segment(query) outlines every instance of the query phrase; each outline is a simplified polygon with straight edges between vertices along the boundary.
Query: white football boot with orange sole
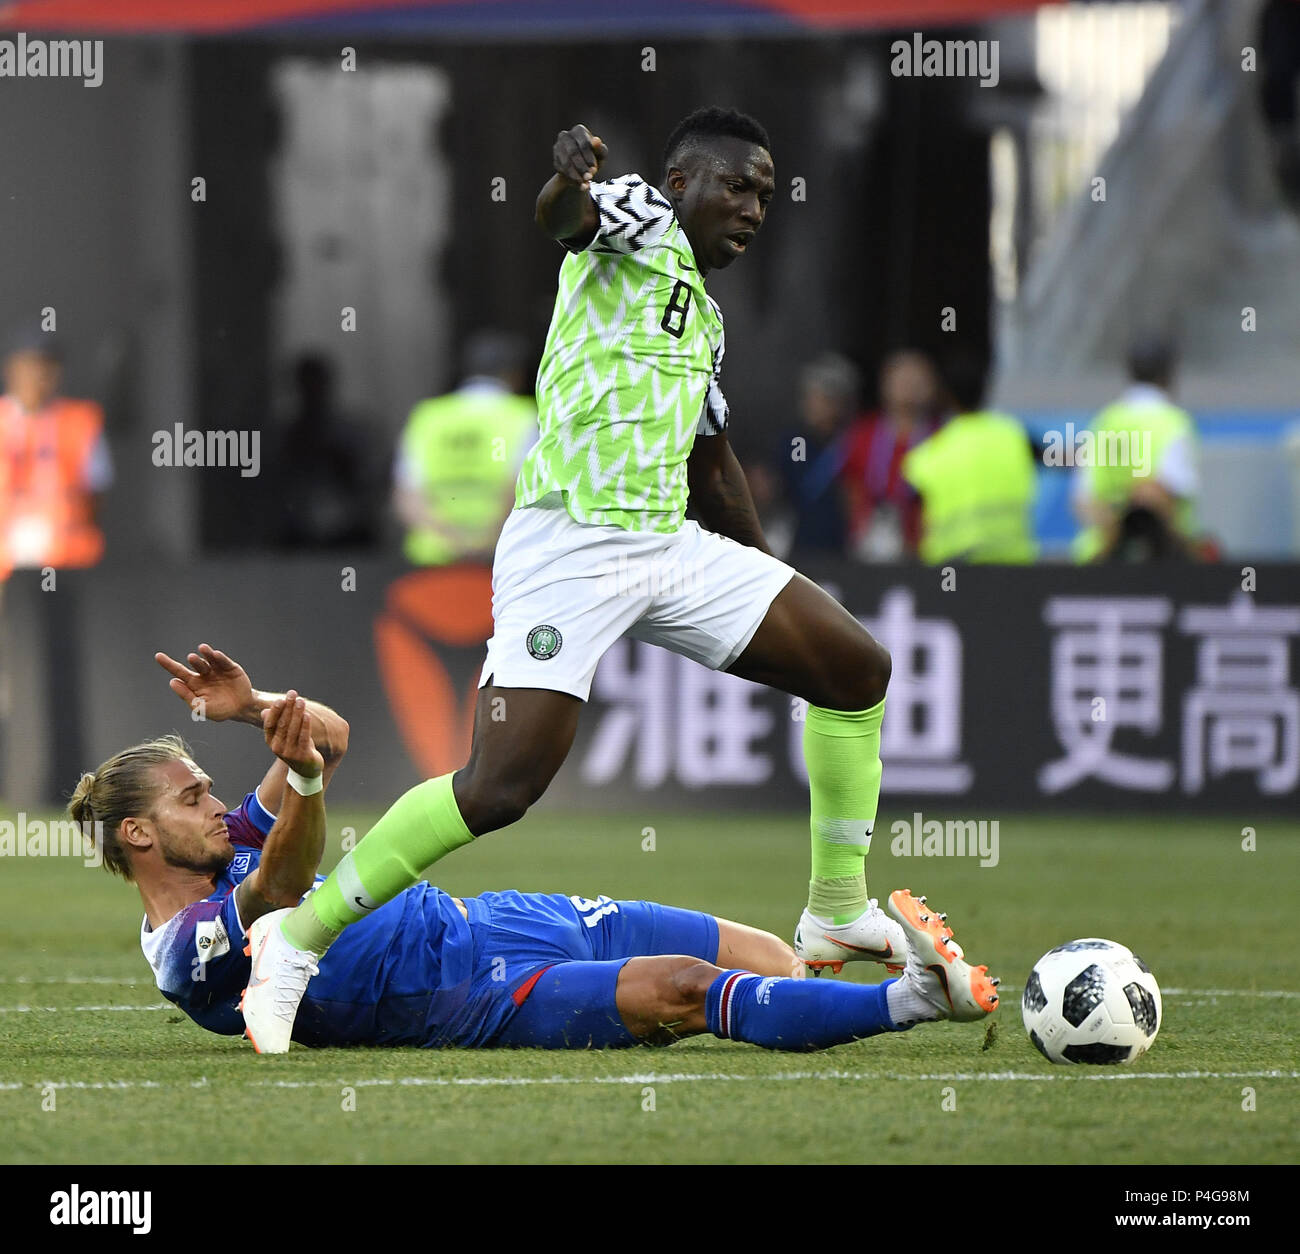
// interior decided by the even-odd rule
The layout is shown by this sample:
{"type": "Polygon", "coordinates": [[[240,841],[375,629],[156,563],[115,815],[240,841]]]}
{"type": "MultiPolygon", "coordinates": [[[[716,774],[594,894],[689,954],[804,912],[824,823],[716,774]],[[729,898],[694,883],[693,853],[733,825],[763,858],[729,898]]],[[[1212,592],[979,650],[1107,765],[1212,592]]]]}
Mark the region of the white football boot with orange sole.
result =
{"type": "Polygon", "coordinates": [[[997,987],[1001,980],[989,978],[986,966],[970,967],[945,922],[946,917],[928,905],[925,896],[913,897],[908,889],[892,892],[887,909],[905,933],[908,947],[907,963],[902,979],[909,981],[914,991],[937,1011],[940,1018],[956,1021],[976,1021],[993,1012],[999,1003],[997,987]]]}
{"type": "Polygon", "coordinates": [[[796,930],[793,947],[810,974],[820,976],[827,968],[838,975],[846,961],[869,961],[883,964],[890,973],[901,973],[908,954],[904,930],[880,909],[877,899],[870,899],[865,913],[849,923],[835,926],[805,909],[796,930]]]}

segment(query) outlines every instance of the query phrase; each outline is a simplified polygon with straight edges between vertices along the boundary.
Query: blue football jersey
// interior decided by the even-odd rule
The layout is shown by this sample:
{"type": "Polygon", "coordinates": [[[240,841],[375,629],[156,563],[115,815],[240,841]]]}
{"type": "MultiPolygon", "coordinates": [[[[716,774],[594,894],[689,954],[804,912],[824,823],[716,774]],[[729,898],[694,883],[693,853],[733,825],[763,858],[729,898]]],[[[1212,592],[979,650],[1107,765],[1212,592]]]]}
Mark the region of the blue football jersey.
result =
{"type": "MultiPolygon", "coordinates": [[[[292,1039],[305,1045],[400,1045],[437,1046],[462,1041],[479,1009],[467,1006],[474,967],[475,945],[470,926],[449,895],[426,883],[419,883],[347,929],[320,960],[320,972],[311,979],[296,1018],[292,1039]]],[[[251,792],[225,819],[236,853],[209,896],[184,908],[156,930],[143,921],[140,941],[161,992],[203,1028],[228,1035],[241,1035],[245,1027],[237,1005],[251,973],[251,959],[244,954],[245,932],[235,901],[235,888],[260,862],[262,844],[275,819],[251,792]]]]}

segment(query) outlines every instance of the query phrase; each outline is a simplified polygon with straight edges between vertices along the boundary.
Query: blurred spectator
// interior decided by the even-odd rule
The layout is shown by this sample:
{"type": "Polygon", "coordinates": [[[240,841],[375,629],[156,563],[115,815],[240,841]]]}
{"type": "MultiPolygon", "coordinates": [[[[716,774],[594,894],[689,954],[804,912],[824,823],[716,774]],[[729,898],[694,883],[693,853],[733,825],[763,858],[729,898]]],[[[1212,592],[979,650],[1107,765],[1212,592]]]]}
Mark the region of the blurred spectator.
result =
{"type": "Polygon", "coordinates": [[[1258,37],[1261,103],[1269,138],[1272,163],[1281,190],[1293,212],[1300,213],[1300,130],[1297,126],[1297,92],[1300,87],[1300,2],[1296,0],[1267,0],[1260,10],[1258,37]]]}
{"type": "MultiPolygon", "coordinates": [[[[84,568],[97,564],[104,553],[104,539],[97,520],[101,496],[114,477],[99,404],[58,396],[62,361],[54,335],[34,328],[17,334],[8,344],[3,366],[5,393],[0,398],[0,591],[15,569],[84,568]]],[[[0,688],[6,695],[15,669],[38,670],[49,710],[76,711],[82,704],[81,657],[77,632],[80,604],[76,582],[47,582],[42,574],[41,593],[33,601],[39,625],[40,657],[0,655],[5,672],[0,688]]],[[[48,734],[43,759],[45,779],[5,779],[6,789],[21,787],[46,802],[57,801],[68,778],[74,778],[84,765],[83,720],[75,717],[60,720],[56,734],[48,734]]],[[[38,734],[23,721],[20,735],[38,734]]],[[[7,731],[16,725],[6,716],[7,731]]]]}
{"type": "Polygon", "coordinates": [[[102,410],[95,402],[59,397],[61,359],[52,334],[34,330],[11,339],[3,366],[5,394],[0,398],[0,580],[17,568],[70,568],[94,566],[103,555],[104,539],[97,522],[99,498],[112,482],[112,465],[105,436],[102,410]]]}
{"type": "Polygon", "coordinates": [[[955,352],[944,373],[946,386],[958,410],[937,432],[911,450],[904,458],[902,472],[922,498],[922,536],[919,555],[930,565],[949,562],[1028,563],[1037,555],[1030,516],[1035,486],[1035,463],[1024,427],[1012,416],[982,409],[985,382],[983,361],[967,349],[955,352]]]}
{"type": "Polygon", "coordinates": [[[839,354],[823,353],[801,371],[799,404],[802,427],[785,435],[778,452],[786,498],[793,514],[792,549],[844,554],[847,537],[847,510],[841,478],[845,459],[847,426],[858,404],[859,376],[855,365],[839,354]]]}
{"type": "Polygon", "coordinates": [[[404,549],[408,560],[417,565],[445,565],[463,560],[489,561],[504,522],[513,507],[515,483],[525,455],[538,436],[534,401],[518,394],[526,383],[527,345],[523,337],[492,331],[475,333],[466,346],[463,382],[455,392],[417,404],[400,438],[395,474],[394,506],[407,531],[404,549]]]}
{"type": "Polygon", "coordinates": [[[843,480],[849,509],[849,547],[853,555],[867,561],[889,561],[916,554],[920,538],[921,518],[920,497],[900,472],[905,454],[935,431],[939,412],[939,382],[934,366],[926,355],[916,350],[903,350],[890,354],[882,363],[879,379],[880,409],[857,419],[848,432],[843,480]]]}
{"type": "Polygon", "coordinates": [[[295,414],[283,434],[274,482],[280,510],[279,540],[284,547],[304,549],[373,545],[376,539],[380,496],[375,457],[370,453],[365,427],[336,410],[333,366],[323,354],[305,353],[294,360],[293,373],[297,396],[295,414]]]}
{"type": "Polygon", "coordinates": [[[1132,384],[1118,400],[1101,411],[1089,425],[1093,455],[1073,472],[1072,499],[1076,515],[1083,527],[1073,546],[1078,561],[1094,561],[1113,556],[1127,560],[1188,555],[1197,530],[1195,508],[1198,480],[1195,424],[1188,413],[1174,405],[1169,395],[1175,368],[1175,351],[1164,338],[1149,336],[1136,340],[1129,353],[1128,368],[1132,384]]]}

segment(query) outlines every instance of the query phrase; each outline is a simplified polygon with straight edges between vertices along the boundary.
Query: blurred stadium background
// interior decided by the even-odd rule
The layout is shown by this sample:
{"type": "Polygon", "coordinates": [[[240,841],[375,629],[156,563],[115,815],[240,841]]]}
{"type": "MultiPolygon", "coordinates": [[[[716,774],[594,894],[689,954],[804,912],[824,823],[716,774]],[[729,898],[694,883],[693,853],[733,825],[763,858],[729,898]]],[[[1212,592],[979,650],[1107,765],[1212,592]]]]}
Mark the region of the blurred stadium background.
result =
{"type": "MultiPolygon", "coordinates": [[[[5,590],[3,791],[13,806],[59,799],[83,767],[177,719],[150,657],[210,639],[244,662],[263,687],[297,686],[334,704],[354,722],[352,760],[335,787],[346,801],[379,805],[426,772],[457,761],[488,611],[486,566],[410,567],[388,496],[399,433],[414,404],[455,386],[466,344],[484,327],[522,335],[534,365],[546,330],[560,254],[530,222],[556,130],[582,120],[611,145],[609,172],[657,170],[661,143],[676,119],[701,103],[726,102],[757,114],[772,133],[780,192],[753,258],[710,281],[729,327],[723,382],[733,409],[732,435],[774,537],[880,632],[896,657],[885,748],[887,805],[1274,808],[1293,805],[1300,768],[1300,701],[1292,674],[1298,619],[1300,310],[1294,103],[1300,43],[1281,38],[1300,6],[1286,2],[1027,3],[1021,0],[592,4],[140,3],[107,7],[56,0],[2,10],[10,33],[104,38],[102,83],[5,77],[0,128],[7,192],[0,200],[0,321],[22,327],[55,311],[64,365],[62,392],[101,404],[116,477],[100,502],[105,557],[91,568],[59,570],[54,596],[37,569],[15,569],[5,590]],[[1127,344],[1155,328],[1178,345],[1177,400],[1196,420],[1202,469],[1197,507],[1215,562],[1071,564],[1070,470],[1039,464],[1032,522],[1040,559],[1034,566],[965,568],[953,588],[903,550],[890,562],[837,529],[811,547],[779,462],[787,434],[800,431],[803,370],[833,351],[858,372],[848,420],[881,406],[876,373],[891,353],[908,347],[940,366],[956,344],[988,363],[991,403],[1022,421],[1031,442],[1087,420],[1122,390],[1127,344]],[[903,77],[891,71],[895,39],[991,40],[997,77],[903,77]],[[257,435],[259,470],[158,467],[156,440],[176,428],[257,435]],[[316,361],[324,401],[302,392],[303,357],[316,361]],[[1096,695],[1111,702],[1104,727],[1090,711],[1096,695]]],[[[783,700],[635,644],[607,658],[579,744],[547,805],[598,805],[614,794],[663,806],[802,807],[797,715],[783,700]]],[[[248,738],[191,723],[183,730],[251,777],[260,752],[248,738]]]]}

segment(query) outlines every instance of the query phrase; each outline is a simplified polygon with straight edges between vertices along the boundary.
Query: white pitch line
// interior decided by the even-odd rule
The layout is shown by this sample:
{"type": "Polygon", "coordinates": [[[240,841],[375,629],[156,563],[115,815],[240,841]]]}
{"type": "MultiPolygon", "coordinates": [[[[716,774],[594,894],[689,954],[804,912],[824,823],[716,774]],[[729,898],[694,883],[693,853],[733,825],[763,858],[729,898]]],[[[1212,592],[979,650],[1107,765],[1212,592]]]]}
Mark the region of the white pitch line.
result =
{"type": "Polygon", "coordinates": [[[1162,991],[1162,995],[1173,996],[1214,997],[1227,996],[1238,996],[1290,999],[1300,998],[1300,991],[1292,990],[1209,989],[1195,989],[1172,988],[1162,991]]]}
{"type": "Polygon", "coordinates": [[[288,1088],[335,1087],[343,1083],[355,1087],[470,1087],[601,1084],[628,1085],[703,1082],[802,1082],[811,1080],[888,1081],[913,1080],[933,1082],[976,1081],[1028,1081],[1132,1079],[1175,1079],[1300,1078],[1300,1071],[1273,1071],[1247,1072],[1098,1073],[1071,1075],[1060,1073],[943,1073],[919,1074],[834,1071],[818,1072],[782,1072],[764,1076],[721,1073],[651,1073],[622,1076],[570,1077],[423,1077],[381,1078],[353,1081],[249,1081],[249,1087],[279,1087],[288,1088]]]}
{"type": "Polygon", "coordinates": [[[92,985],[137,986],[148,982],[133,979],[105,976],[68,976],[60,977],[0,976],[0,984],[37,985],[92,985]]]}
{"type": "MultiPolygon", "coordinates": [[[[1064,1073],[966,1072],[911,1074],[891,1072],[807,1071],[774,1073],[766,1076],[723,1073],[649,1073],[615,1076],[569,1077],[396,1077],[325,1080],[262,1080],[231,1083],[231,1088],[336,1089],[347,1087],[536,1087],[591,1085],[643,1085],[689,1083],[807,1082],[812,1080],[959,1082],[1015,1082],[1225,1079],[1300,1079],[1300,1071],[1271,1070],[1232,1072],[1128,1072],[1107,1070],[1099,1072],[1064,1073]]],[[[95,1081],[0,1082],[0,1093],[26,1089],[112,1090],[222,1087],[202,1077],[189,1083],[149,1081],[95,1081]]]]}
{"type": "Polygon", "coordinates": [[[164,1002],[146,1005],[83,1005],[68,1007],[22,1005],[0,1007],[0,1014],[42,1012],[40,1013],[57,1012],[144,1011],[154,1011],[168,1008],[172,1004],[164,1002]]]}
{"type": "Polygon", "coordinates": [[[17,1091],[29,1087],[39,1091],[48,1089],[63,1090],[124,1090],[128,1089],[203,1088],[209,1085],[205,1076],[198,1080],[183,1084],[175,1082],[143,1081],[103,1081],[97,1082],[75,1081],[41,1082],[0,1082],[0,1092],[17,1091]]]}

